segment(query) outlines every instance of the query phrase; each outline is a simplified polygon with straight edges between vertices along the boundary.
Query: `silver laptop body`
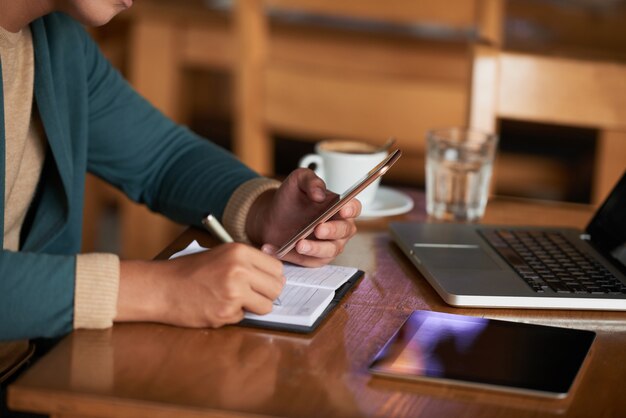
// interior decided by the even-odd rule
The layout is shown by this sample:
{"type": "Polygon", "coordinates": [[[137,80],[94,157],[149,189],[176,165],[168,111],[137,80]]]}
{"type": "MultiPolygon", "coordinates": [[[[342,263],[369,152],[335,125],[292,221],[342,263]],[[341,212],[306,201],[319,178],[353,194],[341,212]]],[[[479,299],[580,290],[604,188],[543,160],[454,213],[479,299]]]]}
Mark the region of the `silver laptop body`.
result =
{"type": "Polygon", "coordinates": [[[495,226],[472,224],[399,222],[391,222],[389,228],[392,236],[399,247],[447,303],[454,306],[469,307],[534,308],[613,310],[626,310],[626,172],[584,231],[562,228],[495,226]],[[571,287],[539,286],[526,273],[522,276],[519,265],[499,254],[495,245],[486,239],[496,231],[510,231],[514,234],[521,231],[559,233],[571,243],[576,251],[593,259],[614,276],[611,287],[607,282],[584,289],[570,283],[571,287]]]}

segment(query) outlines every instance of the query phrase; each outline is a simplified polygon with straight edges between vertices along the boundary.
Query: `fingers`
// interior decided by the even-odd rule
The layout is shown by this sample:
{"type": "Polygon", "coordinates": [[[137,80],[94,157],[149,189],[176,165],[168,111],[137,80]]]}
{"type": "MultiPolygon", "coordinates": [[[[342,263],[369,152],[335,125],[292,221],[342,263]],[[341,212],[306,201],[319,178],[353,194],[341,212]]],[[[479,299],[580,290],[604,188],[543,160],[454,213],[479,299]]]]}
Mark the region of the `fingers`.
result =
{"type": "Polygon", "coordinates": [[[297,250],[293,250],[283,257],[283,260],[297,265],[308,267],[320,267],[325,265],[331,262],[334,257],[322,258],[309,256],[298,253],[297,250]]]}
{"type": "Polygon", "coordinates": [[[348,240],[346,239],[341,239],[337,240],[329,241],[305,240],[302,240],[296,244],[295,250],[297,253],[309,257],[313,257],[325,259],[332,259],[341,254],[348,240]]]}
{"type": "Polygon", "coordinates": [[[240,307],[234,306],[229,306],[217,313],[217,320],[209,321],[209,326],[213,328],[217,328],[223,325],[228,324],[235,324],[243,320],[245,314],[244,310],[240,307]]]}
{"type": "Polygon", "coordinates": [[[361,202],[357,199],[353,199],[345,205],[338,213],[339,218],[348,219],[352,218],[356,218],[360,215],[362,208],[361,202]]]}
{"type": "Polygon", "coordinates": [[[260,270],[274,276],[282,276],[283,267],[281,262],[273,257],[253,247],[241,244],[240,245],[248,252],[244,255],[250,262],[253,265],[260,270]]]}
{"type": "Polygon", "coordinates": [[[355,223],[351,220],[339,220],[333,221],[331,220],[317,226],[314,231],[314,236],[320,240],[333,240],[349,238],[355,234],[357,229],[355,223]]]}
{"type": "Polygon", "coordinates": [[[246,311],[260,315],[268,314],[272,311],[273,307],[273,300],[276,298],[269,299],[256,292],[251,292],[249,296],[245,299],[242,307],[246,311]]]}
{"type": "Polygon", "coordinates": [[[248,299],[256,300],[253,306],[257,307],[261,305],[256,296],[260,296],[265,299],[270,303],[278,297],[284,285],[285,281],[283,273],[283,266],[281,261],[254,248],[240,244],[234,244],[231,253],[234,260],[233,269],[240,269],[234,273],[241,281],[247,282],[250,290],[243,295],[244,305],[250,302],[248,299]]]}
{"type": "Polygon", "coordinates": [[[284,276],[280,275],[280,280],[276,280],[276,276],[271,276],[259,274],[254,277],[250,278],[250,287],[253,292],[257,294],[262,296],[271,302],[277,298],[280,294],[283,288],[285,281],[284,276]]]}
{"type": "Polygon", "coordinates": [[[297,169],[293,174],[298,184],[299,189],[309,197],[313,202],[323,202],[327,196],[327,190],[324,181],[320,178],[310,169],[297,169]]]}
{"type": "Polygon", "coordinates": [[[295,249],[285,256],[284,260],[292,263],[309,267],[317,267],[328,263],[341,253],[349,239],[356,234],[357,229],[354,221],[350,216],[357,216],[360,212],[360,203],[356,201],[348,209],[346,214],[347,218],[328,221],[316,227],[314,231],[315,240],[303,239],[296,244],[295,249]]]}
{"type": "Polygon", "coordinates": [[[211,297],[205,299],[208,321],[211,326],[220,326],[225,324],[239,322],[243,317],[245,310],[258,314],[265,314],[271,312],[273,302],[280,294],[285,282],[282,263],[275,258],[247,245],[236,243],[221,245],[199,256],[206,259],[205,264],[202,269],[209,274],[207,278],[198,277],[207,288],[211,297]],[[212,262],[218,262],[212,267],[208,265],[212,262]],[[213,311],[216,317],[211,319],[213,311]],[[212,299],[214,303],[208,303],[212,299]]]}

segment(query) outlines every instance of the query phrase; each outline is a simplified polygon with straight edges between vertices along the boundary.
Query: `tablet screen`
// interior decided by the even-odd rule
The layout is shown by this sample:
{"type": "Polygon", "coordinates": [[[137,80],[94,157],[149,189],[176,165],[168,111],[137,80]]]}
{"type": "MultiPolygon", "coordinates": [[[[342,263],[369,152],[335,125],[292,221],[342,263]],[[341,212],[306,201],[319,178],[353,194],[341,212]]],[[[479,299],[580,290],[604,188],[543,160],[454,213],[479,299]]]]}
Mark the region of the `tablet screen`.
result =
{"type": "Polygon", "coordinates": [[[552,397],[564,397],[570,389],[595,337],[595,332],[503,321],[426,311],[415,311],[377,355],[369,368],[375,374],[395,377],[446,382],[512,391],[518,391],[552,397]]]}

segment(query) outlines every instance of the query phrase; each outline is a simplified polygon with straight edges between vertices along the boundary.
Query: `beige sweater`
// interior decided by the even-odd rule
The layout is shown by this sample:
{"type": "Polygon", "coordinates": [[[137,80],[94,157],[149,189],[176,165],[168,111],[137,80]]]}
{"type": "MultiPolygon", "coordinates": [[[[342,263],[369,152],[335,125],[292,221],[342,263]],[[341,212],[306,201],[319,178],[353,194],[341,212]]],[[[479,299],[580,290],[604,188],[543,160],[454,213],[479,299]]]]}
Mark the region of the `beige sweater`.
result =
{"type": "MultiPolygon", "coordinates": [[[[4,250],[18,251],[20,231],[40,176],[46,149],[45,137],[33,104],[34,67],[33,46],[30,30],[26,28],[17,33],[11,33],[0,27],[0,55],[2,59],[2,76],[4,97],[6,152],[5,160],[6,172],[5,182],[4,250]]],[[[119,257],[113,254],[96,253],[78,255],[76,263],[74,314],[74,328],[105,328],[111,326],[115,317],[119,282],[119,257]]],[[[264,177],[246,182],[237,189],[229,201],[224,216],[225,226],[237,240],[246,242],[245,223],[248,211],[254,199],[266,190],[278,187],[279,183],[264,177]]]]}

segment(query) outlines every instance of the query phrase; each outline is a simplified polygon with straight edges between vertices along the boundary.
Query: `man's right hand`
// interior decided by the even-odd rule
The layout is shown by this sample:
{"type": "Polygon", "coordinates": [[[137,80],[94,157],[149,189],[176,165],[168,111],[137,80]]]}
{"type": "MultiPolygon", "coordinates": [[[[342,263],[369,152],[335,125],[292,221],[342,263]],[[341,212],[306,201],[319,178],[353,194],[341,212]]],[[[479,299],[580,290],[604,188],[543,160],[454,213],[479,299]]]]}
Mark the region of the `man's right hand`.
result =
{"type": "Polygon", "coordinates": [[[253,247],[238,243],[220,245],[208,251],[165,261],[122,261],[120,269],[120,282],[117,315],[115,321],[149,321],[188,327],[208,327],[215,328],[227,324],[236,323],[243,319],[244,311],[260,314],[269,313],[272,309],[272,303],[279,295],[285,283],[281,262],[253,247]]]}

